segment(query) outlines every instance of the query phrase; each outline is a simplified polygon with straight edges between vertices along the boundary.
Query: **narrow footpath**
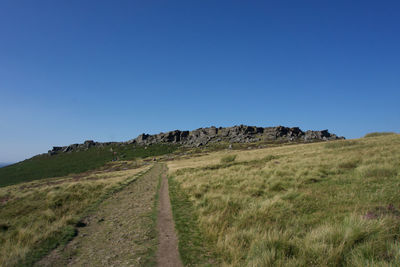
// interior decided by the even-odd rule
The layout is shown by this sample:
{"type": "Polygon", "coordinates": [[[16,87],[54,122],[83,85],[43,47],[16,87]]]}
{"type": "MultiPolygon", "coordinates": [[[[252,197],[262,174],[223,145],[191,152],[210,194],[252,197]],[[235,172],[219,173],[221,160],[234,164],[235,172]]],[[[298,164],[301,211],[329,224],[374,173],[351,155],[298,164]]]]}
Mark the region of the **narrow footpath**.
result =
{"type": "Polygon", "coordinates": [[[115,194],[101,204],[96,212],[84,220],[85,226],[78,228],[78,235],[64,247],[55,250],[36,264],[38,266],[143,266],[156,261],[150,251],[156,251],[158,245],[152,217],[154,205],[154,198],[156,194],[160,175],[166,171],[166,166],[157,163],[151,170],[127,186],[121,191],[115,194]]]}
{"type": "Polygon", "coordinates": [[[57,248],[35,265],[37,266],[147,266],[155,263],[161,267],[183,267],[178,250],[178,240],[176,235],[168,189],[167,168],[164,164],[156,164],[151,170],[102,203],[94,213],[84,219],[83,227],[78,227],[78,235],[64,247],[57,248]],[[159,195],[158,212],[154,210],[154,202],[160,177],[161,175],[161,184],[159,195]],[[153,222],[153,212],[157,212],[157,226],[153,222]],[[151,251],[157,251],[155,256],[151,251]],[[157,227],[158,235],[156,234],[155,227],[157,227]]]}
{"type": "Polygon", "coordinates": [[[157,254],[157,262],[158,266],[163,267],[179,267],[183,266],[179,255],[178,246],[178,239],[175,230],[175,226],[172,214],[171,204],[169,196],[168,182],[166,170],[162,174],[161,187],[159,197],[159,210],[157,223],[158,225],[159,240],[159,244],[157,254]]]}

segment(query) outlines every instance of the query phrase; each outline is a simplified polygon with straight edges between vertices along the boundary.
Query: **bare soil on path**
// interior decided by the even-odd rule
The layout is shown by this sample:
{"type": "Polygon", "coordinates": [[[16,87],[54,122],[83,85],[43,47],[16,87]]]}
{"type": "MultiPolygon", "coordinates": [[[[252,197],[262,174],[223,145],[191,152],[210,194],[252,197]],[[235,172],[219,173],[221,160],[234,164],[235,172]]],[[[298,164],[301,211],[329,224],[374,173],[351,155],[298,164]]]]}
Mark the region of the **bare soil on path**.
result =
{"type": "Polygon", "coordinates": [[[159,238],[159,244],[157,254],[157,262],[158,266],[163,267],[179,267],[183,266],[179,255],[178,246],[178,239],[175,230],[175,226],[172,214],[171,204],[169,196],[167,173],[163,172],[162,176],[160,192],[159,197],[159,210],[157,223],[159,238]]]}
{"type": "MultiPolygon", "coordinates": [[[[86,226],[79,228],[79,232],[77,236],[63,248],[56,249],[43,259],[36,264],[39,266],[142,266],[149,262],[150,250],[155,251],[157,244],[157,238],[152,217],[153,207],[160,175],[167,168],[163,165],[157,163],[153,168],[141,177],[127,186],[121,191],[115,194],[103,202],[95,212],[84,220],[86,226]]],[[[165,266],[180,266],[178,265],[162,265],[165,266]]]]}

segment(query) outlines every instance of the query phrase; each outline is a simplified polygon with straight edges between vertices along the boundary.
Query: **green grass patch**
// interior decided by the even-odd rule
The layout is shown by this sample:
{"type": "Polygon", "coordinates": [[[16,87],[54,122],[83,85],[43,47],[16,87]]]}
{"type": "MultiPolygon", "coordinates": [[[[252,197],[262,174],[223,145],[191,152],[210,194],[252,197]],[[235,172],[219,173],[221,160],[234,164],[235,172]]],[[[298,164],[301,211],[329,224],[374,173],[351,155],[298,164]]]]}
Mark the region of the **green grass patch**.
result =
{"type": "Polygon", "coordinates": [[[17,266],[34,266],[34,264],[51,251],[56,248],[60,246],[64,246],[65,245],[76,236],[77,232],[76,228],[72,225],[68,225],[57,231],[53,233],[46,239],[39,243],[28,253],[26,257],[17,264],[17,266]]]}
{"type": "Polygon", "coordinates": [[[218,261],[216,254],[212,251],[212,247],[209,242],[203,238],[203,236],[198,224],[198,217],[196,213],[194,213],[194,207],[188,196],[180,187],[179,183],[175,181],[173,177],[169,177],[169,191],[174,219],[179,241],[179,250],[184,266],[215,266],[218,261]]]}
{"type": "Polygon", "coordinates": [[[113,153],[117,151],[117,155],[120,159],[127,160],[133,160],[138,158],[142,158],[162,155],[174,152],[179,147],[176,145],[169,145],[160,144],[156,145],[151,145],[146,147],[142,146],[128,145],[111,145],[103,147],[93,147],[85,151],[78,151],[67,153],[62,153],[51,156],[47,154],[39,155],[15,164],[0,168],[0,187],[45,178],[63,176],[74,173],[79,173],[98,168],[102,166],[113,159],[113,153]]]}

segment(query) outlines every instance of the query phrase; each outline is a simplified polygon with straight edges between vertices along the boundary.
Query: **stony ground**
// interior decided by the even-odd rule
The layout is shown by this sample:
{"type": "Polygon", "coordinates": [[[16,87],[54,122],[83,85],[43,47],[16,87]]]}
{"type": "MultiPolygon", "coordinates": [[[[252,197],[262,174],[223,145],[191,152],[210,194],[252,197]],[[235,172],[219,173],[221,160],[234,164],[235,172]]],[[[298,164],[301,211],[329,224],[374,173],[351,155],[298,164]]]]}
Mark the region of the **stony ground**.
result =
{"type": "Polygon", "coordinates": [[[79,228],[78,236],[71,241],[67,246],[54,251],[36,264],[39,266],[141,266],[149,261],[149,251],[154,250],[157,246],[157,238],[154,232],[154,226],[152,216],[154,204],[154,200],[160,175],[165,170],[163,165],[156,164],[150,171],[118,193],[108,199],[101,204],[98,210],[84,220],[85,225],[79,228]]]}

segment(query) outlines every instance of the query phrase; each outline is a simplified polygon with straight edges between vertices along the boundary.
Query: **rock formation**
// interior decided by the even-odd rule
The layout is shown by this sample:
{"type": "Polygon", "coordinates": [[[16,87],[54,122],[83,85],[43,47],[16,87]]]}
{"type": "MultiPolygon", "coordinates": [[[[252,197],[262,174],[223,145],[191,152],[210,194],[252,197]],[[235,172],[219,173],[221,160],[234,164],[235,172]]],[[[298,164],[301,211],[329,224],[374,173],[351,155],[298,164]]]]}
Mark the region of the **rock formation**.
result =
{"type": "Polygon", "coordinates": [[[136,138],[125,142],[109,142],[105,143],[95,142],[91,140],[86,141],[82,144],[74,144],[62,147],[55,147],[47,153],[53,155],[62,152],[66,152],[89,149],[91,147],[101,147],[113,144],[124,145],[134,144],[139,145],[164,144],[177,144],[189,147],[194,147],[205,146],[209,144],[221,142],[236,143],[251,143],[260,141],[268,143],[275,142],[303,142],[326,141],[331,140],[344,139],[344,137],[339,137],[334,134],[329,133],[328,130],[316,131],[309,130],[304,132],[298,127],[291,128],[282,126],[272,127],[261,127],[240,125],[231,127],[215,127],[201,128],[191,131],[184,131],[176,130],[152,135],[143,133],[136,138]]]}

